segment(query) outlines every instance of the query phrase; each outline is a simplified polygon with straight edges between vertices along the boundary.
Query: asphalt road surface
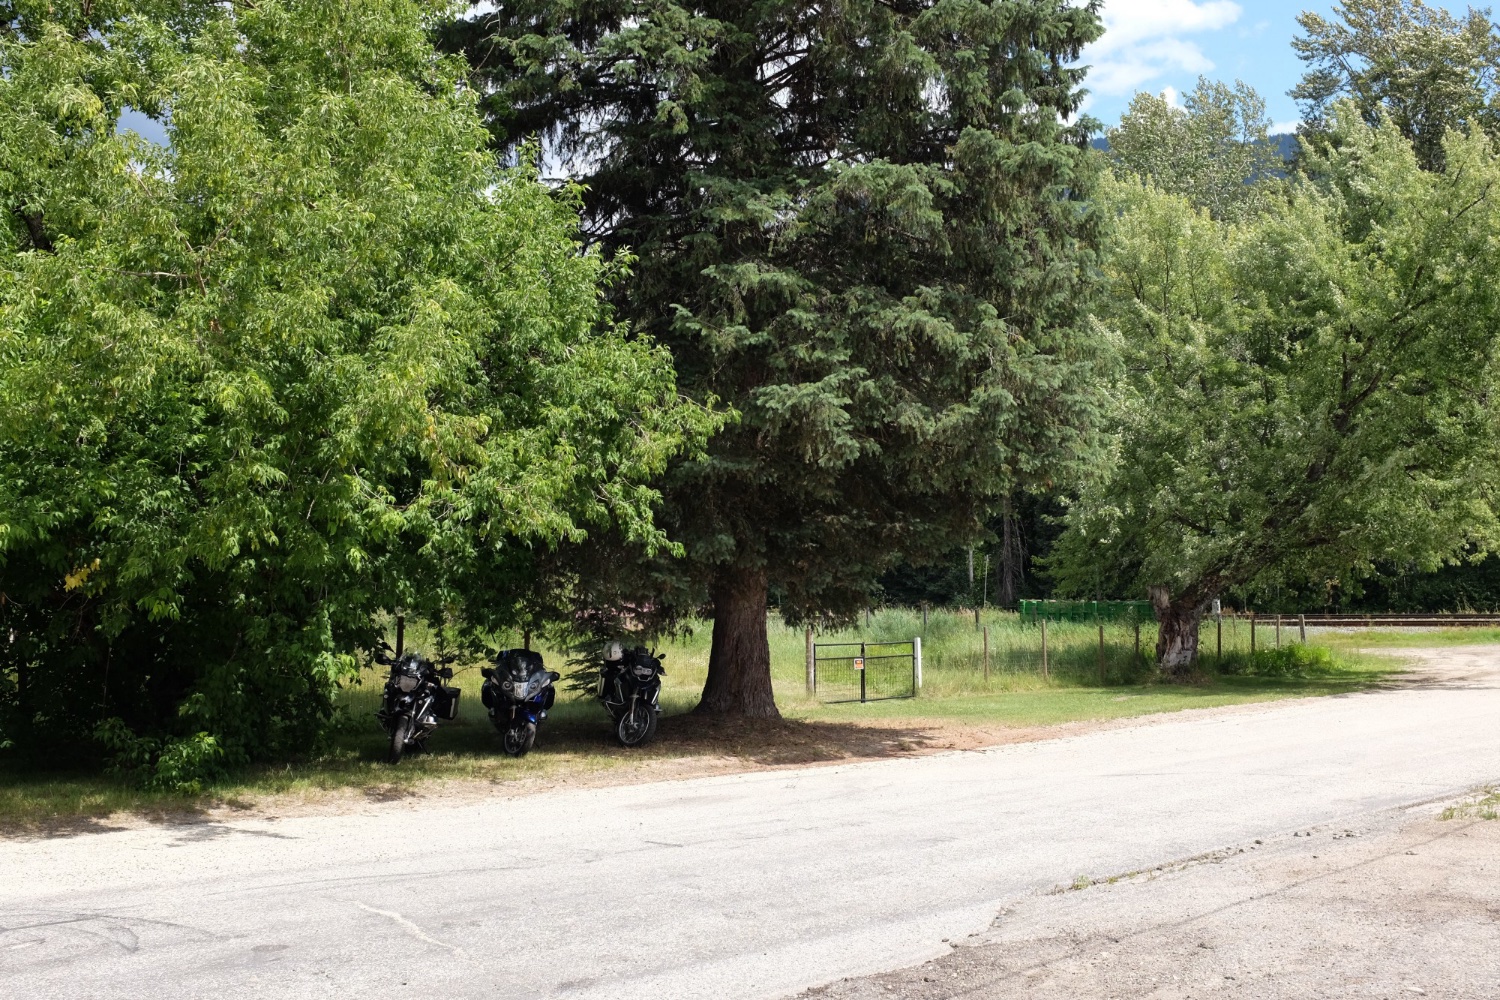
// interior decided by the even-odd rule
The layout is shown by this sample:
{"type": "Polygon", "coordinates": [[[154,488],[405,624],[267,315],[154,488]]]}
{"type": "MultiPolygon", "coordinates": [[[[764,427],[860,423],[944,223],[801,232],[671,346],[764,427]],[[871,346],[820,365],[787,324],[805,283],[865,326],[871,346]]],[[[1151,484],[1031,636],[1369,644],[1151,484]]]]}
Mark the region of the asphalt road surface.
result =
{"type": "Polygon", "coordinates": [[[494,799],[480,804],[391,806],[375,813],[192,824],[0,842],[0,993],[5,998],[433,996],[443,998],[772,998],[829,982],[918,964],[991,927],[997,913],[1059,885],[1124,873],[1311,828],[1342,828],[1500,779],[1500,649],[1448,651],[1428,657],[1426,681],[1379,692],[1177,717],[1062,739],[917,758],[494,799]]]}

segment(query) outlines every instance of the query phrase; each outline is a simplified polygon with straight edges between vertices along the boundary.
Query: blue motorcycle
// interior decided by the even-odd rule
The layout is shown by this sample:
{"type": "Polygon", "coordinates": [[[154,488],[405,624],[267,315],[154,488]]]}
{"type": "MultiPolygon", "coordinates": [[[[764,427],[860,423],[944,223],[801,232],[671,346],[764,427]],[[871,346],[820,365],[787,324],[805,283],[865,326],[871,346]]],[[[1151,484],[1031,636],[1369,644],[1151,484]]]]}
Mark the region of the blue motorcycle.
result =
{"type": "Polygon", "coordinates": [[[482,668],[484,683],[481,689],[481,699],[494,725],[501,734],[504,752],[513,757],[522,757],[534,746],[539,722],[545,719],[555,700],[555,683],[561,675],[547,670],[539,653],[523,649],[501,650],[495,657],[496,666],[482,668]]]}

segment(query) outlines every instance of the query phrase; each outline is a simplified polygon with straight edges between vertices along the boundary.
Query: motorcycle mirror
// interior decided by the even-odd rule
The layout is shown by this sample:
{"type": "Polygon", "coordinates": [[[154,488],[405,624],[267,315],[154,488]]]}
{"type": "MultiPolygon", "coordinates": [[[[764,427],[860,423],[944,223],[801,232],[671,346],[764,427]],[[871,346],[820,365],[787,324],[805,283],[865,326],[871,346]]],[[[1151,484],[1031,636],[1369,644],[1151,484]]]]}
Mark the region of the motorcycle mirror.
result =
{"type": "Polygon", "coordinates": [[[375,662],[385,665],[390,665],[394,662],[390,656],[383,652],[377,651],[374,655],[375,662]]]}
{"type": "Polygon", "coordinates": [[[551,680],[555,682],[560,679],[560,674],[556,672],[550,671],[548,673],[551,680]]]}
{"type": "Polygon", "coordinates": [[[382,638],[377,642],[377,648],[388,651],[391,651],[392,648],[386,640],[382,638]]]}
{"type": "Polygon", "coordinates": [[[482,667],[480,672],[483,678],[488,679],[494,675],[494,669],[490,667],[482,667]]]}

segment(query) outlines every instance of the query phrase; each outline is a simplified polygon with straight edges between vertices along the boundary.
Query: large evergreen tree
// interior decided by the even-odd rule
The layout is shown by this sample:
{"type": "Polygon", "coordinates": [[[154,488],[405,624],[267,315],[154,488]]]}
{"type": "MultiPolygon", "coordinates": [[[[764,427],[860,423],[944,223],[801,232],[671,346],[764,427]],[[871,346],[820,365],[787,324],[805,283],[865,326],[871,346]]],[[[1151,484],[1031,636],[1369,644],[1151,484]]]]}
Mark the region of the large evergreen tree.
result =
{"type": "Polygon", "coordinates": [[[546,158],[586,185],[585,224],[610,254],[637,254],[633,276],[617,290],[618,313],[673,351],[680,386],[700,401],[727,404],[739,418],[713,441],[707,458],[680,466],[668,478],[664,526],[686,545],[687,560],[650,578],[651,607],[711,607],[715,633],[702,711],[773,717],[766,626],[769,597],[788,619],[848,616],[870,598],[881,571],[905,558],[931,558],[975,537],[990,506],[1014,489],[1069,477],[1092,441],[1096,353],[1086,319],[1094,222],[1085,204],[1093,179],[1086,124],[1073,123],[1082,99],[1079,51],[1101,31],[1096,5],[1052,0],[861,0],[831,5],[790,0],[502,0],[497,9],[451,27],[446,44],[466,52],[486,89],[496,141],[509,148],[537,133],[547,141],[546,158]]]}

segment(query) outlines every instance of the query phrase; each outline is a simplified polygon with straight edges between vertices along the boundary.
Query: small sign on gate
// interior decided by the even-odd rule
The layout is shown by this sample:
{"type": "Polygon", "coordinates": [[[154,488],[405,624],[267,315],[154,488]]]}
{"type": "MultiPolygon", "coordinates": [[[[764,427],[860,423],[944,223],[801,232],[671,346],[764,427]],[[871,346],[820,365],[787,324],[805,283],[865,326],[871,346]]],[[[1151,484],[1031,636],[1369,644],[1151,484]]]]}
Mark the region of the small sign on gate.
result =
{"type": "Polygon", "coordinates": [[[853,662],[854,664],[853,669],[860,671],[864,670],[864,657],[856,657],[853,662]]]}

